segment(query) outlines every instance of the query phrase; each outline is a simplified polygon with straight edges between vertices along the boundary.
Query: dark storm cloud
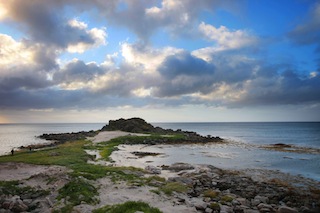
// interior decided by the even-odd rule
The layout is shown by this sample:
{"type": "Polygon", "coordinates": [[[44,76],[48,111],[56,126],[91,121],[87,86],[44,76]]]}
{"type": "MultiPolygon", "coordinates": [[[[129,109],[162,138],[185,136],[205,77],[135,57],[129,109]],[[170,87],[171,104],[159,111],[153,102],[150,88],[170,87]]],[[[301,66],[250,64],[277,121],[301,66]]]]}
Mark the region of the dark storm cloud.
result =
{"type": "Polygon", "coordinates": [[[187,52],[183,52],[181,53],[167,57],[158,69],[159,72],[163,78],[161,82],[162,82],[157,88],[155,94],[161,97],[174,96],[192,93],[200,91],[204,93],[208,92],[213,80],[213,76],[215,71],[215,66],[199,58],[193,56],[187,52]]]}
{"type": "Polygon", "coordinates": [[[96,64],[94,63],[86,64],[82,61],[78,60],[70,62],[68,64],[58,71],[54,73],[53,77],[53,81],[57,83],[67,83],[80,81],[81,82],[87,82],[91,80],[98,75],[104,73],[103,69],[96,64]]]}
{"type": "Polygon", "coordinates": [[[5,92],[14,90],[18,88],[31,89],[35,89],[44,88],[50,86],[51,83],[45,79],[47,78],[46,73],[40,72],[26,72],[25,70],[22,72],[18,73],[15,75],[0,77],[0,91],[4,91],[5,92]]]}
{"type": "Polygon", "coordinates": [[[288,105],[320,103],[320,76],[313,77],[299,76],[296,71],[288,70],[271,78],[267,78],[263,76],[260,76],[252,80],[251,84],[246,88],[247,94],[240,100],[237,102],[231,104],[237,106],[244,106],[257,105],[261,106],[266,105],[288,105]]]}
{"type": "Polygon", "coordinates": [[[184,52],[171,56],[167,57],[163,63],[160,66],[158,70],[166,79],[170,79],[176,77],[180,75],[195,76],[209,75],[214,73],[214,66],[203,60],[199,58],[193,56],[188,52],[184,52]]]}

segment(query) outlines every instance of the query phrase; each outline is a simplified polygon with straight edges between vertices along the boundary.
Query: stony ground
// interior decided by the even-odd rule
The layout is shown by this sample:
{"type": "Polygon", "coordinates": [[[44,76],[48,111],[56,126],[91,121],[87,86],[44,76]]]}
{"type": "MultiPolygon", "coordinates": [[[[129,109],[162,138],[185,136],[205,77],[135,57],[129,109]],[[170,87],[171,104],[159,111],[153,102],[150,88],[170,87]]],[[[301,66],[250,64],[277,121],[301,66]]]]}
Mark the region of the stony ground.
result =
{"type": "MultiPolygon", "coordinates": [[[[310,180],[306,182],[300,179],[300,183],[307,183],[304,185],[294,186],[284,181],[290,181],[287,179],[267,179],[257,178],[254,180],[247,174],[243,172],[228,171],[205,165],[195,167],[191,165],[181,163],[162,167],[160,172],[165,170],[173,173],[172,177],[166,181],[173,183],[178,183],[186,187],[186,191],[182,192],[173,192],[170,196],[158,190],[166,183],[155,181],[150,185],[136,186],[123,181],[115,182],[108,177],[102,178],[94,181],[94,185],[99,188],[99,194],[98,199],[101,201],[96,205],[89,205],[84,203],[75,207],[73,212],[92,212],[92,210],[108,204],[109,205],[126,202],[130,200],[137,201],[143,201],[153,206],[158,208],[163,212],[243,212],[251,213],[257,212],[318,212],[320,203],[319,185],[313,185],[318,183],[310,180]]],[[[0,195],[0,212],[23,212],[32,209],[30,212],[51,212],[53,207],[59,204],[57,198],[59,189],[69,181],[68,172],[64,167],[56,166],[41,166],[16,163],[1,164],[1,171],[0,180],[19,180],[19,186],[31,186],[34,190],[32,194],[0,195]],[[42,190],[46,190],[50,192],[49,194],[41,194],[42,190]]],[[[150,173],[159,173],[159,168],[147,168],[150,173]]]]}

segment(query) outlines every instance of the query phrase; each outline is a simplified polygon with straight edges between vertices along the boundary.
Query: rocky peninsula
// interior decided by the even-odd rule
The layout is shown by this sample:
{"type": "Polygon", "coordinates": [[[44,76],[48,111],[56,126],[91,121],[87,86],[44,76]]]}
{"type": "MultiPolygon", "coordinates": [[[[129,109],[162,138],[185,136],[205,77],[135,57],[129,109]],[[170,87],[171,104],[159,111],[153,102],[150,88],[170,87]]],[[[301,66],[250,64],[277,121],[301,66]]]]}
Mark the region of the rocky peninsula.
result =
{"type": "MultiPolygon", "coordinates": [[[[160,167],[145,165],[134,167],[125,167],[116,163],[111,157],[119,145],[147,145],[227,143],[223,138],[210,136],[202,136],[194,132],[179,130],[166,130],[152,125],[139,118],[112,120],[100,130],[96,131],[62,134],[45,134],[40,137],[51,141],[50,145],[46,144],[32,147],[32,151],[22,149],[13,156],[0,156],[0,212],[124,212],[130,209],[133,212],[203,212],[207,213],[216,212],[237,212],[241,213],[276,212],[282,213],[309,212],[320,212],[320,183],[314,180],[282,173],[278,171],[260,170],[247,170],[241,171],[225,170],[209,165],[196,165],[179,162],[169,165],[164,164],[160,167]]],[[[144,153],[135,150],[130,153],[138,158],[157,155],[160,153],[144,153]]]]}

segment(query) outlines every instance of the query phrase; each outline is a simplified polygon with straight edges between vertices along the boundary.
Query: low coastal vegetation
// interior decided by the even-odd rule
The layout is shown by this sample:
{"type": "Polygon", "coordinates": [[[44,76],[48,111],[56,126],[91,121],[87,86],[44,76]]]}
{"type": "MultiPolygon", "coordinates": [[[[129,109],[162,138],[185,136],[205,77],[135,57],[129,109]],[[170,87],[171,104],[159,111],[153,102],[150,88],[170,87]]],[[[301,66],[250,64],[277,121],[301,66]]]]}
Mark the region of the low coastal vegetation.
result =
{"type": "Polygon", "coordinates": [[[164,193],[168,195],[172,195],[173,192],[184,193],[188,191],[188,186],[182,183],[178,182],[169,182],[164,185],[165,186],[160,187],[160,190],[164,192],[164,193]]]}
{"type": "Polygon", "coordinates": [[[0,181],[0,194],[5,195],[23,194],[27,194],[34,195],[36,194],[40,196],[44,196],[49,194],[49,191],[43,190],[38,190],[33,188],[29,186],[21,186],[19,185],[19,181],[0,181]]]}

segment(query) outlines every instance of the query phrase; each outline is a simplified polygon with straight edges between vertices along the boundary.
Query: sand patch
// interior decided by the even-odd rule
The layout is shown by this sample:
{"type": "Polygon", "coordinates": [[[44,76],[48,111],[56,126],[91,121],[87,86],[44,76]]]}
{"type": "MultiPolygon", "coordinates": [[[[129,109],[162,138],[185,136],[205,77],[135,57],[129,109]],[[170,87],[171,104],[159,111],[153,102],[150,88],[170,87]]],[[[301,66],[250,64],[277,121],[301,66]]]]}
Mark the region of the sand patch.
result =
{"type": "Polygon", "coordinates": [[[35,176],[41,174],[45,174],[49,176],[53,174],[62,173],[60,172],[64,173],[68,170],[64,167],[58,166],[53,166],[35,165],[23,163],[7,162],[9,163],[0,163],[0,181],[4,181],[21,180],[27,179],[33,176],[35,176]]]}
{"type": "Polygon", "coordinates": [[[87,138],[88,139],[92,141],[94,143],[106,142],[111,140],[112,139],[123,136],[128,136],[132,135],[137,136],[149,136],[149,134],[133,133],[121,131],[101,131],[103,132],[99,132],[99,134],[93,137],[87,138]]]}

